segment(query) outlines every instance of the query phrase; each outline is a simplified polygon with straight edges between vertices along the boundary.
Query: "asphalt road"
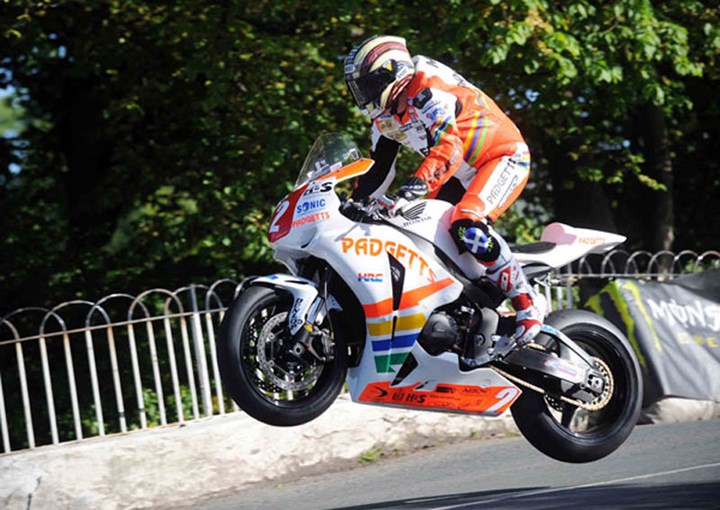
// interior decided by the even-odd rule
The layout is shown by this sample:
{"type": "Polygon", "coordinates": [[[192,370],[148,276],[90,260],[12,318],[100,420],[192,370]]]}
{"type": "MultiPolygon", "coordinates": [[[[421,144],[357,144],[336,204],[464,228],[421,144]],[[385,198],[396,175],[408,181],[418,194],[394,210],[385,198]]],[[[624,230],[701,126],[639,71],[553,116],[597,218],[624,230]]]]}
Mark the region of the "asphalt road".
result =
{"type": "Polygon", "coordinates": [[[551,460],[535,450],[521,437],[485,440],[471,440],[435,447],[399,457],[384,458],[360,465],[357,469],[331,473],[248,490],[193,506],[202,510],[269,509],[315,510],[320,509],[411,509],[446,510],[479,508],[536,510],[541,509],[720,509],[720,420],[663,425],[649,425],[637,427],[625,445],[608,457],[589,464],[566,464],[551,460]]]}

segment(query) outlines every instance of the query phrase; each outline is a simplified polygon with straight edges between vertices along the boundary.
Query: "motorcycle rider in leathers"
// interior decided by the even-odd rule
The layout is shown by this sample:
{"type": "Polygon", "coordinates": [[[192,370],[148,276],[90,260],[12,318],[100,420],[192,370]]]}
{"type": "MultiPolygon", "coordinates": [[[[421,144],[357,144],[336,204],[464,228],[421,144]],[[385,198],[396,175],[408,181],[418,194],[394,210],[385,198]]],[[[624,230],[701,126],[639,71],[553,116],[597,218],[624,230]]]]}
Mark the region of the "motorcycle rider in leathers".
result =
{"type": "Polygon", "coordinates": [[[451,225],[451,233],[460,250],[468,250],[486,269],[486,276],[508,297],[517,313],[513,347],[525,346],[538,334],[543,324],[544,302],[534,292],[506,242],[490,225],[518,198],[528,179],[530,167],[529,149],[517,127],[492,99],[453,70],[439,62],[420,55],[411,58],[404,38],[392,36],[373,36],[354,48],[344,60],[345,81],[356,104],[364,115],[372,119],[372,154],[375,164],[369,173],[360,178],[352,196],[355,200],[370,197],[378,200],[393,213],[400,209],[405,200],[412,200],[426,195],[455,204],[451,225]],[[395,176],[394,164],[400,144],[421,153],[424,159],[415,173],[399,190],[399,197],[384,195],[395,176]]]}

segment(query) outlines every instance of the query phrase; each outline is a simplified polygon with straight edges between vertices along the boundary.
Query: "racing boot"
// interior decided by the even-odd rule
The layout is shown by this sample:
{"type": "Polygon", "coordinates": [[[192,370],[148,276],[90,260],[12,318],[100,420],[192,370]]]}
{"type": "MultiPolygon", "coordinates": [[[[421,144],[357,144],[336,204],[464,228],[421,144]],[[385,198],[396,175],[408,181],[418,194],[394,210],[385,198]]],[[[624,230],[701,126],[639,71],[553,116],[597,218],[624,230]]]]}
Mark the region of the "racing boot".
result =
{"type": "Polygon", "coordinates": [[[543,296],[536,293],[528,283],[526,278],[515,257],[510,253],[506,260],[488,269],[486,276],[509,298],[516,313],[516,329],[513,335],[514,344],[511,348],[520,348],[530,343],[540,331],[542,327],[547,305],[543,296]]]}
{"type": "Polygon", "coordinates": [[[542,328],[547,304],[543,296],[531,290],[527,293],[520,294],[511,300],[513,307],[516,311],[516,330],[513,336],[517,343],[517,347],[521,347],[530,343],[542,328]]]}

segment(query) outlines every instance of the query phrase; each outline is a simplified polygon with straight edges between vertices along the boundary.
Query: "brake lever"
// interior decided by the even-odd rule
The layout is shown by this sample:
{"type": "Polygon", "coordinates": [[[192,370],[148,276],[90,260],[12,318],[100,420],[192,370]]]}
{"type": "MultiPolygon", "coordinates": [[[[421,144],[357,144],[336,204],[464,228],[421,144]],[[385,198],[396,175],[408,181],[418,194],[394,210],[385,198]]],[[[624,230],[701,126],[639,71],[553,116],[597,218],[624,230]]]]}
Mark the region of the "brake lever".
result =
{"type": "Polygon", "coordinates": [[[363,216],[375,221],[379,220],[379,210],[383,208],[381,207],[374,198],[368,204],[360,201],[353,201],[352,198],[348,198],[346,202],[344,202],[342,206],[343,210],[352,210],[363,215],[363,216]]]}

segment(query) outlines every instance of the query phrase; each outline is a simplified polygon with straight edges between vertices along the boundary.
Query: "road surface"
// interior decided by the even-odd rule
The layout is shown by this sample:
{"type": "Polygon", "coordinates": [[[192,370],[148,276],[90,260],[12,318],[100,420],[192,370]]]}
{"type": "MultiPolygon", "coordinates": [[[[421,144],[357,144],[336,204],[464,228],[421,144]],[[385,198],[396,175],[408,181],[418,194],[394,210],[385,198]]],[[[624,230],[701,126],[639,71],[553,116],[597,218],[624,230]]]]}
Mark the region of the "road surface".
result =
{"type": "Polygon", "coordinates": [[[575,508],[586,510],[617,509],[720,509],[720,421],[710,421],[637,427],[625,445],[608,457],[589,464],[566,464],[549,459],[535,450],[521,437],[485,440],[469,440],[427,449],[403,456],[384,458],[360,464],[355,469],[304,478],[243,491],[199,504],[195,502],[191,507],[206,510],[255,509],[287,509],[300,510],[341,509],[345,510],[396,509],[458,510],[463,509],[521,509],[525,510],[575,508]]]}

